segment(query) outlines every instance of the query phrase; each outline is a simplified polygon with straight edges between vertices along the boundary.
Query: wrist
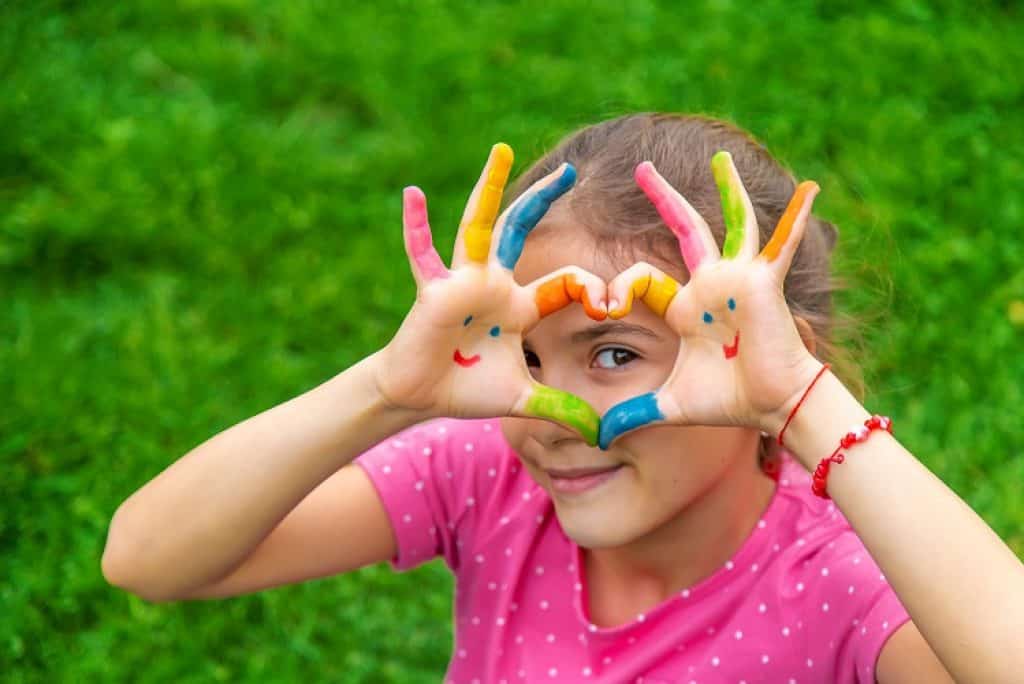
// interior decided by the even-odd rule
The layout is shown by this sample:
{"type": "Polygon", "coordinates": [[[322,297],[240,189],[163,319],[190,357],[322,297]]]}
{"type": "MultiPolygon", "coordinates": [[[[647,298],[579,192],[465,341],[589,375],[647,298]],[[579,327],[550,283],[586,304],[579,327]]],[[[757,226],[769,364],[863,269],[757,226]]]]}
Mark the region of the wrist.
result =
{"type": "Polygon", "coordinates": [[[764,432],[778,438],[784,430],[788,436],[788,424],[800,405],[801,401],[806,401],[807,396],[815,384],[820,380],[819,375],[826,371],[827,366],[811,355],[807,355],[806,359],[797,365],[796,370],[791,374],[793,386],[796,388],[782,404],[774,410],[762,415],[759,428],[764,432]]]}
{"type": "Polygon", "coordinates": [[[843,436],[854,427],[869,418],[870,414],[831,371],[826,370],[817,381],[789,422],[784,435],[784,446],[808,471],[813,471],[819,462],[833,452],[843,436]]]}

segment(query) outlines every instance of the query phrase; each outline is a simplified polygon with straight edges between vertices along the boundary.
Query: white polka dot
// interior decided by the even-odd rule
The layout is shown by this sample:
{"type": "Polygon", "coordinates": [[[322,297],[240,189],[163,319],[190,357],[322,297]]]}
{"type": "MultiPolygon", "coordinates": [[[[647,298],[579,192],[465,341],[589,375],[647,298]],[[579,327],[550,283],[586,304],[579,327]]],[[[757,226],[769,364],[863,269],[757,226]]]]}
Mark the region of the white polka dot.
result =
{"type": "Polygon", "coordinates": [[[886,582],[884,574],[880,574],[879,576],[879,580],[883,582],[886,582]]]}
{"type": "Polygon", "coordinates": [[[861,560],[861,558],[859,557],[855,557],[853,561],[853,564],[859,564],[861,560]]]}
{"type": "Polygon", "coordinates": [[[690,589],[686,589],[681,592],[682,599],[683,598],[688,598],[690,595],[690,589]]]}
{"type": "Polygon", "coordinates": [[[713,666],[717,668],[720,663],[720,661],[719,657],[715,656],[713,657],[712,657],[710,661],[713,666]]]}
{"type": "Polygon", "coordinates": [[[596,632],[598,628],[597,628],[596,624],[590,623],[588,626],[589,631],[593,633],[594,632],[596,632]]]}
{"type": "Polygon", "coordinates": [[[582,670],[582,676],[587,677],[591,676],[592,672],[592,671],[590,667],[584,667],[582,670]]]}
{"type": "Polygon", "coordinates": [[[758,608],[760,613],[765,613],[767,609],[767,607],[765,603],[761,603],[758,608]]]}
{"type": "Polygon", "coordinates": [[[707,634],[710,635],[712,635],[716,632],[716,628],[712,627],[709,627],[707,630],[707,634]]]}
{"type": "Polygon", "coordinates": [[[510,548],[506,548],[505,550],[505,554],[508,558],[509,557],[512,555],[512,549],[510,548]]]}
{"type": "Polygon", "coordinates": [[[848,594],[853,594],[855,591],[855,587],[852,585],[851,584],[848,588],[848,594]]]}
{"type": "Polygon", "coordinates": [[[392,442],[392,446],[396,448],[401,448],[405,446],[403,442],[399,440],[395,440],[392,442]]]}
{"type": "Polygon", "coordinates": [[[509,518],[505,516],[503,516],[499,521],[501,525],[507,525],[509,522],[509,518]]]}
{"type": "Polygon", "coordinates": [[[751,572],[757,572],[759,568],[759,566],[757,563],[753,563],[751,567],[751,572]]]}
{"type": "Polygon", "coordinates": [[[822,604],[822,611],[824,612],[828,612],[829,610],[829,605],[827,602],[822,604]]]}
{"type": "Polygon", "coordinates": [[[577,582],[577,583],[574,584],[574,590],[578,592],[582,590],[582,584],[577,582]]]}
{"type": "Polygon", "coordinates": [[[788,626],[784,627],[783,627],[781,631],[782,635],[788,637],[790,634],[790,630],[788,626]]]}
{"type": "Polygon", "coordinates": [[[488,585],[488,589],[494,592],[497,588],[497,583],[493,582],[489,582],[488,585]]]}
{"type": "Polygon", "coordinates": [[[468,497],[466,501],[466,506],[471,507],[475,505],[475,499],[472,497],[468,497]]]}
{"type": "Polygon", "coordinates": [[[554,634],[548,634],[545,640],[549,643],[554,643],[555,639],[556,638],[554,634]]]}
{"type": "Polygon", "coordinates": [[[431,535],[436,535],[436,528],[435,526],[432,526],[428,529],[428,533],[431,535]]]}
{"type": "Polygon", "coordinates": [[[763,654],[761,658],[761,660],[762,664],[766,664],[770,662],[770,658],[768,654],[763,654]]]}
{"type": "Polygon", "coordinates": [[[735,639],[740,641],[743,637],[743,632],[739,630],[737,630],[734,634],[735,639]]]}
{"type": "Polygon", "coordinates": [[[544,516],[541,514],[536,515],[536,520],[537,524],[542,524],[544,520],[544,516]]]}
{"type": "Polygon", "coordinates": [[[522,644],[524,640],[522,635],[517,635],[515,639],[516,644],[522,644]]]}
{"type": "Polygon", "coordinates": [[[491,467],[488,471],[488,476],[493,478],[496,477],[496,473],[497,473],[496,469],[492,468],[491,467]]]}
{"type": "Polygon", "coordinates": [[[646,618],[645,614],[641,613],[637,615],[637,621],[640,622],[644,622],[646,618]]]}
{"type": "Polygon", "coordinates": [[[863,635],[865,635],[867,630],[866,631],[866,626],[863,626],[861,629],[860,633],[863,635]]]}
{"type": "Polygon", "coordinates": [[[550,668],[548,672],[549,676],[553,678],[557,676],[558,672],[556,668],[550,668]]]}
{"type": "Polygon", "coordinates": [[[418,491],[422,491],[424,487],[424,483],[422,480],[418,481],[414,484],[414,488],[418,491]]]}
{"type": "Polygon", "coordinates": [[[467,657],[467,651],[464,649],[459,649],[458,652],[458,657],[463,659],[467,657]]]}
{"type": "Polygon", "coordinates": [[[734,562],[730,560],[726,562],[725,567],[728,570],[732,570],[734,566],[734,562]]]}
{"type": "Polygon", "coordinates": [[[569,564],[567,570],[571,573],[575,571],[575,565],[573,564],[569,564]]]}
{"type": "Polygon", "coordinates": [[[390,465],[384,465],[382,468],[383,473],[388,474],[392,473],[392,469],[390,465]]]}
{"type": "Polygon", "coordinates": [[[429,456],[432,455],[432,449],[429,447],[424,447],[422,450],[422,454],[425,456],[429,456]]]}
{"type": "Polygon", "coordinates": [[[478,616],[474,616],[471,621],[473,625],[478,625],[480,624],[480,620],[478,616]]]}
{"type": "Polygon", "coordinates": [[[548,609],[550,604],[547,600],[541,600],[539,604],[539,606],[542,610],[546,610],[548,609]]]}
{"type": "Polygon", "coordinates": [[[470,452],[474,451],[474,445],[471,443],[466,443],[464,446],[465,451],[470,452]]]}
{"type": "Polygon", "coordinates": [[[781,481],[781,485],[784,486],[789,486],[790,482],[788,479],[782,479],[781,481]]]}
{"type": "Polygon", "coordinates": [[[888,624],[890,624],[886,621],[883,621],[882,626],[883,630],[888,628],[888,624]]]}
{"type": "Polygon", "coordinates": [[[496,619],[496,622],[497,626],[504,626],[506,622],[505,618],[501,617],[500,617],[496,619]]]}
{"type": "Polygon", "coordinates": [[[403,517],[403,522],[407,524],[412,522],[412,516],[409,514],[405,514],[403,517]]]}
{"type": "Polygon", "coordinates": [[[821,575],[824,576],[828,576],[829,574],[829,570],[826,566],[821,569],[821,575]]]}
{"type": "Polygon", "coordinates": [[[485,559],[483,555],[481,554],[476,554],[475,559],[477,563],[483,563],[485,559]]]}
{"type": "Polygon", "coordinates": [[[530,492],[524,492],[522,495],[522,499],[524,500],[528,500],[532,497],[531,496],[530,492]]]}
{"type": "Polygon", "coordinates": [[[773,545],[773,550],[774,552],[778,552],[780,549],[780,545],[777,543],[773,545]]]}
{"type": "Polygon", "coordinates": [[[611,663],[613,659],[609,656],[605,656],[602,662],[606,665],[611,663]]]}
{"type": "Polygon", "coordinates": [[[852,622],[853,626],[857,626],[859,623],[859,619],[854,618],[852,622]]]}
{"type": "Polygon", "coordinates": [[[813,667],[813,660],[809,658],[806,661],[808,669],[809,668],[813,667]]]}
{"type": "Polygon", "coordinates": [[[520,669],[517,673],[518,677],[523,678],[527,677],[526,676],[526,674],[525,670],[520,669]]]}
{"type": "Polygon", "coordinates": [[[759,520],[758,524],[758,528],[763,529],[765,528],[767,524],[765,520],[761,519],[763,520],[759,520]]]}
{"type": "Polygon", "coordinates": [[[806,542],[805,539],[801,538],[797,540],[797,546],[801,546],[805,545],[806,542]]]}
{"type": "Polygon", "coordinates": [[[804,584],[801,582],[796,585],[796,589],[798,592],[802,592],[804,588],[804,584]]]}
{"type": "Polygon", "coordinates": [[[483,424],[483,430],[489,432],[492,430],[492,425],[488,423],[483,424]]]}
{"type": "Polygon", "coordinates": [[[447,479],[452,479],[453,477],[453,473],[450,471],[446,471],[445,475],[447,479]]]}

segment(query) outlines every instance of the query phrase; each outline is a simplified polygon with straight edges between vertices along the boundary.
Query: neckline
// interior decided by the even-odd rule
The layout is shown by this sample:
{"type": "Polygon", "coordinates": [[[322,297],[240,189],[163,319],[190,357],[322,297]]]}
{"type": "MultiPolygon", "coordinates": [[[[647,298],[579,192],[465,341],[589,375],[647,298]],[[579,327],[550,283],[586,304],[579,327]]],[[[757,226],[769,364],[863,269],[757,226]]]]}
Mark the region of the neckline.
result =
{"type": "Polygon", "coordinates": [[[735,577],[739,567],[746,567],[747,563],[763,546],[759,540],[759,535],[768,534],[777,518],[782,515],[782,497],[780,493],[783,488],[780,477],[776,483],[769,502],[756,523],[735,554],[721,567],[692,586],[676,592],[645,614],[640,614],[629,621],[612,627],[602,627],[590,622],[587,609],[589,602],[589,591],[583,577],[583,553],[578,544],[562,532],[569,543],[570,563],[574,567],[573,576],[574,587],[580,587],[574,593],[574,611],[578,623],[584,627],[592,637],[617,636],[639,627],[648,619],[666,611],[679,602],[695,603],[713,592],[721,585],[730,581],[735,577]]]}

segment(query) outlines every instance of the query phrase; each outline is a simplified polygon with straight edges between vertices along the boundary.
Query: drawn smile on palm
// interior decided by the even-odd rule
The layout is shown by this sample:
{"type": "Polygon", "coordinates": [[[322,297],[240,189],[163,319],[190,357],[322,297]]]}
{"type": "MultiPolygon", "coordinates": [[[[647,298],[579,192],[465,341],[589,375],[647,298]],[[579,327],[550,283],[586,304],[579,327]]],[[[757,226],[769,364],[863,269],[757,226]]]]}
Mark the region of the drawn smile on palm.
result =
{"type": "MultiPolygon", "coordinates": [[[[480,354],[474,354],[468,357],[462,354],[459,348],[455,348],[453,356],[453,361],[460,366],[467,368],[471,367],[481,360],[480,354]]],[[[498,337],[500,334],[500,326],[495,325],[491,327],[488,334],[492,337],[498,337]]],[[[469,314],[464,321],[464,327],[468,327],[473,320],[473,316],[469,314]]]]}
{"type": "MultiPolygon", "coordinates": [[[[736,357],[739,349],[740,335],[740,331],[737,329],[731,344],[722,343],[722,347],[725,358],[728,360],[736,357]]],[[[714,323],[714,316],[706,310],[703,314],[702,320],[709,325],[714,323]]],[[[734,298],[730,297],[727,302],[728,309],[735,312],[736,306],[736,302],[734,298]]]]}

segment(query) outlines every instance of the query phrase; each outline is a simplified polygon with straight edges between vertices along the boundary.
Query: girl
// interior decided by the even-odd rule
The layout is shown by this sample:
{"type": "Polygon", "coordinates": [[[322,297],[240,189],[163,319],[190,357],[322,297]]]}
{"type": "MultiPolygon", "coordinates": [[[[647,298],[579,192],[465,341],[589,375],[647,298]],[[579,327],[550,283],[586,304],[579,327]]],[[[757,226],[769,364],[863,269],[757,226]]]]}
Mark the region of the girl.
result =
{"type": "Polygon", "coordinates": [[[828,264],[836,229],[809,215],[817,185],[795,187],[791,176],[745,133],[720,121],[690,116],[642,114],[604,122],[573,134],[526,172],[491,234],[512,157],[506,145],[496,145],[463,215],[450,270],[432,247],[422,192],[407,187],[404,202],[406,245],[419,296],[389,345],[320,386],[220,433],[190,452],[125,501],[113,517],[102,566],[109,581],[154,601],[222,597],[344,572],[385,560],[402,571],[441,555],[456,577],[455,642],[446,682],[860,682],[1015,681],[1024,665],[1017,643],[1024,620],[1024,567],[983,521],[897,442],[886,419],[871,416],[831,369],[831,295],[828,264]]]}

